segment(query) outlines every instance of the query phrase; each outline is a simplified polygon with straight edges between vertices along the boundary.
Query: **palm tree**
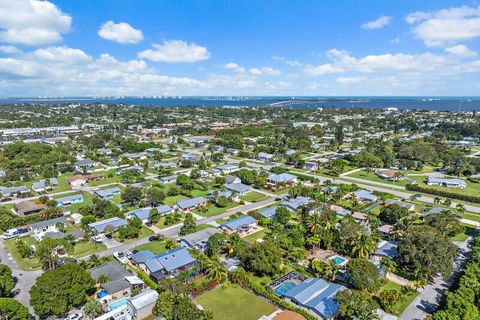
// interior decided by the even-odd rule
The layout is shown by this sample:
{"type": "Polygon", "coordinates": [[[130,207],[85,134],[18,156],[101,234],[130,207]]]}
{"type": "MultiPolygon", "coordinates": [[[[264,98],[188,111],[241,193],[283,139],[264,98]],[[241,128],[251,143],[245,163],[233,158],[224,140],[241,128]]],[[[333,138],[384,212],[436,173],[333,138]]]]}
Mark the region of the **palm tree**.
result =
{"type": "Polygon", "coordinates": [[[205,273],[207,278],[219,282],[223,281],[226,277],[227,271],[223,264],[220,262],[218,258],[212,258],[214,259],[209,259],[205,266],[205,273]]]}
{"type": "Polygon", "coordinates": [[[365,233],[361,233],[359,234],[358,234],[357,238],[352,241],[351,245],[353,246],[352,251],[352,253],[356,254],[358,258],[368,258],[369,255],[376,250],[377,245],[375,240],[372,237],[365,233]]]}
{"type": "Polygon", "coordinates": [[[305,220],[305,224],[310,232],[314,234],[318,233],[323,227],[323,220],[321,214],[317,213],[307,217],[305,220]]]}
{"type": "Polygon", "coordinates": [[[457,203],[456,206],[457,211],[461,213],[464,213],[465,212],[465,208],[463,204],[459,203],[457,203]]]}
{"type": "Polygon", "coordinates": [[[227,251],[227,255],[233,255],[237,250],[238,244],[239,244],[241,240],[240,236],[236,233],[233,233],[229,238],[225,245],[227,251]]]}
{"type": "Polygon", "coordinates": [[[100,274],[98,277],[97,282],[100,284],[104,284],[108,282],[109,282],[109,277],[105,274],[100,274]]]}
{"type": "Polygon", "coordinates": [[[433,201],[434,204],[439,204],[441,201],[442,200],[438,197],[435,197],[433,201]]]}
{"type": "Polygon", "coordinates": [[[397,265],[395,261],[389,258],[383,258],[380,262],[381,267],[385,274],[385,275],[391,272],[394,273],[396,270],[397,265]]]}
{"type": "Polygon", "coordinates": [[[90,263],[92,267],[96,267],[100,266],[101,262],[99,258],[96,254],[92,255],[91,255],[89,259],[89,265],[90,263]]]}
{"type": "Polygon", "coordinates": [[[448,198],[444,200],[443,203],[444,206],[450,207],[452,202],[451,199],[448,198]]]}

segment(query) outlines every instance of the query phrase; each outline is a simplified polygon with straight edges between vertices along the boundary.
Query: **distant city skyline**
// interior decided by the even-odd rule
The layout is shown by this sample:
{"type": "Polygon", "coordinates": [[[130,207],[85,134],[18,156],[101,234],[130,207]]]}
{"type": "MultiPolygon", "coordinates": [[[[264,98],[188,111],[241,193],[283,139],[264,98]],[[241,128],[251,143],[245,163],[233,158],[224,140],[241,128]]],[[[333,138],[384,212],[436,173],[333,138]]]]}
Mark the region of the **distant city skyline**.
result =
{"type": "Polygon", "coordinates": [[[1,0],[0,5],[0,97],[71,96],[348,96],[477,96],[480,91],[480,41],[480,5],[475,1],[353,1],[234,1],[168,1],[100,0],[96,1],[52,0],[1,0]]]}

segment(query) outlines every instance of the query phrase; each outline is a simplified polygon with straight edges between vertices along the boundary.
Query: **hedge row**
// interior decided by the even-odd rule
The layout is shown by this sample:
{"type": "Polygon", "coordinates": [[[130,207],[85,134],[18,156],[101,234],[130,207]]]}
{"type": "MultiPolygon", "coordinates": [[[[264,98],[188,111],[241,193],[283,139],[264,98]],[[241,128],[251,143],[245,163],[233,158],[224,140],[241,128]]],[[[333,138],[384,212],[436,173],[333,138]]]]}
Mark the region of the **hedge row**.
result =
{"type": "Polygon", "coordinates": [[[305,310],[297,307],[282,299],[277,296],[272,292],[268,290],[265,287],[249,281],[248,286],[253,292],[266,298],[270,300],[279,306],[283,308],[297,313],[302,315],[308,320],[316,320],[318,319],[305,310]]]}
{"type": "Polygon", "coordinates": [[[480,198],[479,196],[463,194],[456,193],[445,190],[440,190],[422,186],[409,184],[406,187],[407,190],[421,192],[430,194],[438,196],[446,197],[454,199],[466,201],[476,203],[480,203],[480,198]]]}
{"type": "Polygon", "coordinates": [[[318,179],[312,176],[302,174],[294,172],[289,172],[293,175],[297,176],[300,180],[305,181],[309,181],[313,182],[314,181],[318,179]]]}

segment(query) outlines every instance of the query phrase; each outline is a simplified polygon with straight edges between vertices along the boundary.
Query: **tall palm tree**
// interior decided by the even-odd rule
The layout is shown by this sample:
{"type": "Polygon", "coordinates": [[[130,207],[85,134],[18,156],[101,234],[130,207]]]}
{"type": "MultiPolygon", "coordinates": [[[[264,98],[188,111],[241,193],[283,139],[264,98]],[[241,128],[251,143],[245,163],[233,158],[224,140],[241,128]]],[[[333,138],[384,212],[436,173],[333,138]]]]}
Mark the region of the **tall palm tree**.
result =
{"type": "Polygon", "coordinates": [[[241,240],[240,236],[236,233],[233,233],[229,238],[226,243],[225,246],[227,251],[227,255],[233,255],[237,250],[238,244],[239,244],[241,240]]]}
{"type": "Polygon", "coordinates": [[[377,245],[375,240],[372,237],[365,233],[359,233],[357,237],[352,241],[351,245],[353,246],[352,251],[353,254],[360,258],[368,258],[369,255],[376,250],[377,245]]]}
{"type": "Polygon", "coordinates": [[[441,201],[442,200],[438,197],[435,197],[433,201],[434,204],[439,204],[441,201]]]}
{"type": "Polygon", "coordinates": [[[305,224],[310,232],[314,234],[318,233],[323,227],[323,220],[321,214],[317,213],[314,214],[309,216],[305,218],[305,224]]]}
{"type": "Polygon", "coordinates": [[[397,265],[395,261],[389,258],[383,258],[380,262],[381,267],[385,274],[387,274],[391,272],[394,273],[396,270],[397,265]]]}
{"type": "Polygon", "coordinates": [[[223,281],[226,277],[227,271],[223,264],[220,262],[218,258],[212,258],[214,259],[209,259],[205,266],[205,273],[207,278],[219,282],[223,281]]]}

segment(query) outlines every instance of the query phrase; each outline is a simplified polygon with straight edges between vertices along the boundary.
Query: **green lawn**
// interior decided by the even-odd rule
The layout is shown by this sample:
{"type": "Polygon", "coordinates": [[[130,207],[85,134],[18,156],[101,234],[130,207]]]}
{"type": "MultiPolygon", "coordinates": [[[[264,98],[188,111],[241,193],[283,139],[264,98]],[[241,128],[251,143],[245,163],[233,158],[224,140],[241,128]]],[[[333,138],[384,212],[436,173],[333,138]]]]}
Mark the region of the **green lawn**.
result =
{"type": "Polygon", "coordinates": [[[227,206],[223,208],[217,207],[214,205],[213,204],[208,207],[208,211],[205,213],[201,213],[197,211],[194,212],[202,216],[207,217],[215,216],[225,212],[228,210],[238,206],[239,205],[238,203],[230,202],[229,202],[227,206]]]}
{"type": "Polygon", "coordinates": [[[264,194],[258,192],[252,191],[240,197],[240,199],[249,202],[258,202],[269,198],[264,194]]]}
{"type": "Polygon", "coordinates": [[[92,241],[83,241],[77,243],[74,248],[74,254],[72,254],[76,257],[81,257],[94,254],[95,253],[106,249],[106,246],[92,242],[92,241]]]}
{"type": "Polygon", "coordinates": [[[161,229],[174,225],[178,224],[183,222],[184,217],[182,216],[180,219],[180,221],[171,225],[165,225],[165,217],[161,217],[157,223],[154,225],[157,227],[160,229],[161,229]]]}
{"type": "Polygon", "coordinates": [[[152,230],[145,226],[142,226],[138,237],[137,238],[129,239],[124,239],[122,242],[120,239],[118,231],[113,233],[113,238],[118,241],[120,242],[127,243],[131,242],[137,239],[153,235],[154,233],[152,230]]]}
{"type": "Polygon", "coordinates": [[[79,194],[80,192],[84,197],[84,202],[82,203],[74,204],[69,206],[63,207],[61,207],[65,209],[71,211],[71,213],[76,213],[78,212],[80,208],[87,206],[91,204],[93,199],[93,195],[88,192],[82,192],[76,191],[78,192],[74,192],[60,195],[52,197],[55,199],[79,194]]]}
{"type": "Polygon", "coordinates": [[[187,197],[182,195],[179,195],[175,196],[170,196],[165,198],[164,203],[167,205],[172,206],[179,200],[187,198],[187,197]]]}
{"type": "Polygon", "coordinates": [[[466,219],[474,221],[480,222],[480,215],[471,213],[463,213],[462,215],[464,219],[466,219]]]}
{"type": "MultiPolygon", "coordinates": [[[[16,239],[10,239],[5,241],[4,240],[4,244],[7,250],[8,250],[15,261],[23,270],[28,271],[37,270],[41,269],[41,264],[39,260],[35,258],[22,258],[19,253],[16,246],[16,239]]],[[[22,240],[26,242],[27,245],[33,245],[37,243],[35,239],[31,237],[23,237],[22,240]]]]}
{"type": "Polygon", "coordinates": [[[264,237],[268,230],[268,228],[263,228],[263,229],[259,231],[249,235],[243,238],[243,240],[248,241],[246,242],[252,243],[252,244],[256,242],[256,240],[260,239],[264,237]]]}
{"type": "MultiPolygon", "coordinates": [[[[395,308],[395,310],[394,315],[399,316],[408,306],[414,299],[418,296],[419,292],[414,290],[410,290],[405,296],[404,294],[404,300],[400,302],[398,302],[395,308]]],[[[401,290],[402,286],[396,283],[389,281],[387,283],[380,288],[379,293],[384,290],[390,290],[394,289],[400,292],[401,292],[401,290]]]]}
{"type": "Polygon", "coordinates": [[[453,237],[451,237],[451,240],[454,241],[458,241],[462,242],[466,241],[468,237],[474,233],[476,229],[476,227],[468,224],[462,223],[461,225],[463,226],[464,230],[453,237]]]}
{"type": "MultiPolygon", "coordinates": [[[[350,174],[345,177],[349,177],[356,178],[381,183],[389,185],[393,185],[391,181],[385,180],[379,177],[373,172],[368,172],[364,170],[362,170],[350,174]]],[[[409,183],[407,181],[402,179],[402,180],[394,182],[395,187],[396,186],[405,186],[409,183]]]]}
{"type": "Polygon", "coordinates": [[[137,250],[145,250],[150,251],[155,254],[163,253],[163,252],[167,251],[167,248],[165,247],[166,243],[166,241],[150,241],[150,242],[143,244],[134,248],[137,250]]]}
{"type": "Polygon", "coordinates": [[[242,288],[228,285],[227,287],[219,287],[200,296],[195,299],[197,303],[198,303],[213,314],[213,319],[224,320],[224,319],[235,320],[257,320],[262,316],[272,314],[277,308],[272,304],[242,288]]]}
{"type": "MultiPolygon", "coordinates": [[[[415,177],[411,177],[416,180],[419,186],[429,188],[433,190],[437,190],[446,191],[453,193],[464,195],[468,195],[477,196],[480,194],[480,183],[475,183],[468,180],[463,180],[467,183],[467,187],[463,189],[457,188],[453,188],[437,186],[430,186],[426,185],[424,181],[425,181],[427,177],[423,176],[417,176],[415,177]]],[[[455,178],[457,177],[453,177],[451,178],[455,178]]]]}

